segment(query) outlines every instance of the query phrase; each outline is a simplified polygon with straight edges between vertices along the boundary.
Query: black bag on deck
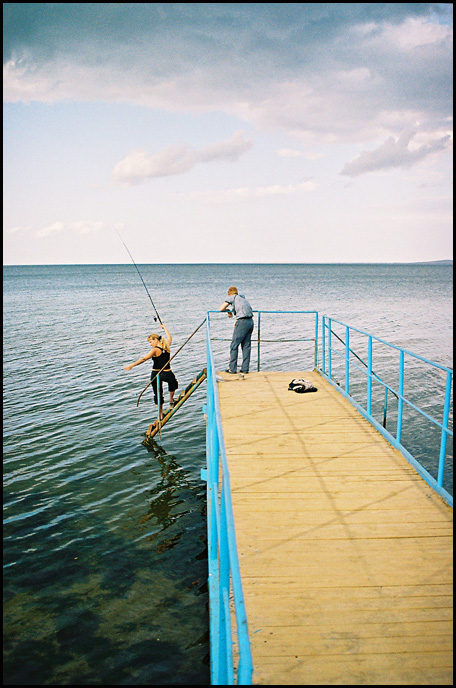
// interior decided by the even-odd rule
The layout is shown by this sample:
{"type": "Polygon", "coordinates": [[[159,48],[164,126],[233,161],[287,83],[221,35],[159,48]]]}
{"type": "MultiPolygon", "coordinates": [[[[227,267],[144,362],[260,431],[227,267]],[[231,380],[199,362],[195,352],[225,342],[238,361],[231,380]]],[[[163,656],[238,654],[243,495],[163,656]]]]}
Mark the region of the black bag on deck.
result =
{"type": "Polygon", "coordinates": [[[314,387],[312,383],[303,379],[294,379],[289,383],[288,390],[294,391],[298,393],[315,392],[318,390],[314,387]]]}

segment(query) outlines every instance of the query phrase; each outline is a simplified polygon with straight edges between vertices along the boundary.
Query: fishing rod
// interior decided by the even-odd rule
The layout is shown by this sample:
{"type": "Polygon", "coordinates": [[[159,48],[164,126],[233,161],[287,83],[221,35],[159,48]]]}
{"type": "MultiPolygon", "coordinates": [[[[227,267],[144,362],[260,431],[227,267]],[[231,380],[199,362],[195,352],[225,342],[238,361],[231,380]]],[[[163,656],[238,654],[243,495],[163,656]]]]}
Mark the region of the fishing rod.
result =
{"type": "Polygon", "coordinates": [[[136,269],[144,287],[157,317],[154,316],[154,321],[159,321],[162,325],[162,321],[153,301],[151,297],[147,287],[139,270],[129,250],[117,229],[115,230],[123,244],[129,255],[136,269]]]}
{"type": "Polygon", "coordinates": [[[137,407],[139,406],[139,402],[141,398],[144,393],[156,378],[159,374],[159,373],[163,371],[165,367],[169,366],[171,362],[174,358],[203,325],[206,321],[206,317],[201,323],[188,338],[161,369],[156,372],[154,376],[148,383],[141,392],[138,397],[137,402],[137,407]]]}

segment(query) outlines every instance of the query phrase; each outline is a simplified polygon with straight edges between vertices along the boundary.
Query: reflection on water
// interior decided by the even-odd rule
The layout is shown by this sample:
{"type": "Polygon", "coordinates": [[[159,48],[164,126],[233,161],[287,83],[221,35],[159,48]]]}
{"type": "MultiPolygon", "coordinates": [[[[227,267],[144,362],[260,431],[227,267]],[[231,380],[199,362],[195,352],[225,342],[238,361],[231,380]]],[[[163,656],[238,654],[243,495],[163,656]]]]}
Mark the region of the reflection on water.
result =
{"type": "MultiPolygon", "coordinates": [[[[130,472],[130,478],[142,483],[147,472],[154,474],[154,484],[145,491],[142,512],[125,517],[120,530],[110,530],[103,521],[92,513],[89,518],[81,511],[66,523],[64,543],[52,551],[47,550],[47,538],[34,538],[33,555],[21,559],[21,538],[27,536],[19,520],[6,526],[5,539],[10,561],[12,550],[18,551],[13,574],[5,577],[4,635],[4,683],[8,685],[83,684],[115,685],[176,684],[209,685],[207,597],[207,561],[205,519],[205,494],[203,484],[196,482],[182,466],[158,444],[153,441],[147,449],[153,462],[135,466],[130,472]],[[87,528],[89,519],[92,532],[95,518],[99,537],[103,539],[103,551],[92,546],[92,538],[80,538],[79,534],[87,528]]],[[[46,501],[46,495],[35,492],[29,498],[28,509],[34,512],[33,531],[47,533],[47,524],[61,515],[59,508],[48,505],[45,512],[35,509],[36,505],[46,501]]],[[[64,536],[55,532],[54,542],[64,536]]]]}

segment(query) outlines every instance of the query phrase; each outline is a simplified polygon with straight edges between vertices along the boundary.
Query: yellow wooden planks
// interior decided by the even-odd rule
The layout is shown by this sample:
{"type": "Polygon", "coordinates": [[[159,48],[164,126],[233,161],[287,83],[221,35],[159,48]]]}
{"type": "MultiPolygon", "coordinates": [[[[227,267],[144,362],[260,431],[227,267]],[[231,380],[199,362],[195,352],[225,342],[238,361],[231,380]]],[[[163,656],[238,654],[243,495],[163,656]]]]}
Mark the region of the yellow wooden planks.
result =
{"type": "Polygon", "coordinates": [[[241,380],[220,374],[219,393],[223,428],[230,474],[237,542],[252,649],[255,685],[271,685],[452,684],[452,512],[404,459],[342,396],[315,373],[298,371],[285,373],[254,373],[241,380]],[[286,389],[293,376],[312,380],[319,392],[299,395],[286,389]]]}

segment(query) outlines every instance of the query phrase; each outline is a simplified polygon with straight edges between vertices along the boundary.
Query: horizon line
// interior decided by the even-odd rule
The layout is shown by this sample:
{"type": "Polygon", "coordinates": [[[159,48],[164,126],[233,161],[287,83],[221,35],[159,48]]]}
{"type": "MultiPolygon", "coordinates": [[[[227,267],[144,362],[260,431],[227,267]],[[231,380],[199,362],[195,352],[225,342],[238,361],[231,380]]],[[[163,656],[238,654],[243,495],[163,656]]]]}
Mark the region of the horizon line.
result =
{"type": "MultiPolygon", "coordinates": [[[[440,259],[442,260],[414,261],[358,261],[354,262],[344,261],[324,262],[326,261],[304,262],[234,262],[230,261],[208,262],[201,261],[197,262],[149,262],[137,263],[143,265],[407,265],[430,264],[452,264],[454,259],[440,259]]],[[[131,265],[130,261],[125,262],[105,263],[20,263],[3,263],[3,267],[36,267],[91,266],[104,266],[131,265]]]]}

